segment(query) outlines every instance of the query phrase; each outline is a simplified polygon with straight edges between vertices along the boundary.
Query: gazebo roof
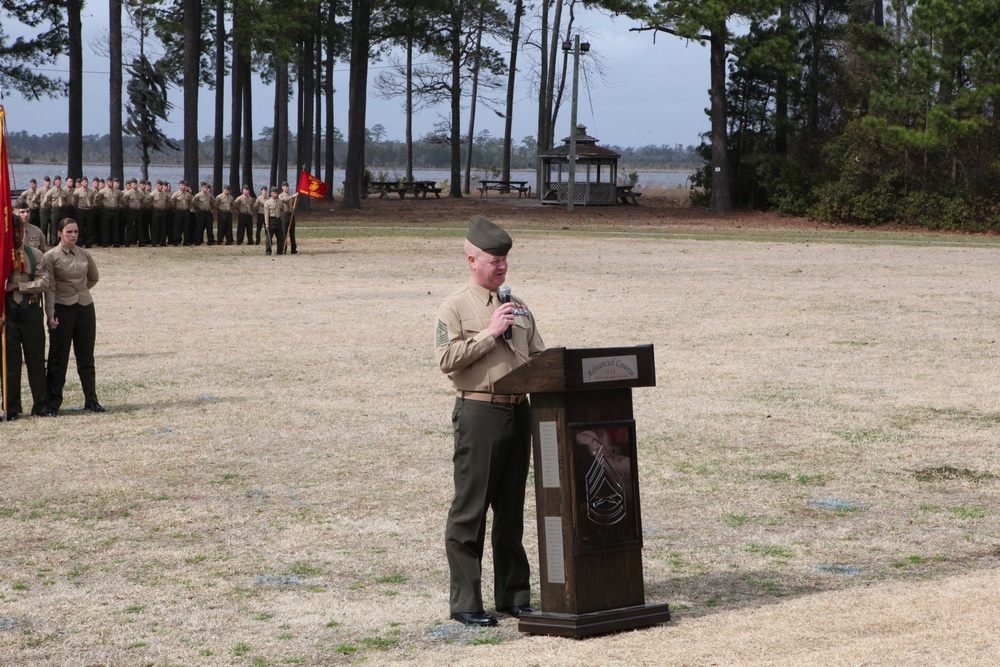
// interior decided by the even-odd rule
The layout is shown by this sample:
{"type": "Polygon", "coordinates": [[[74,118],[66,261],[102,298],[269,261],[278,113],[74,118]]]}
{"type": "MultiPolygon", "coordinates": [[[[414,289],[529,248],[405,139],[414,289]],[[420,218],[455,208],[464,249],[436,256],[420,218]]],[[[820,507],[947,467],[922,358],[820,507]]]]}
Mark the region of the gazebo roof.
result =
{"type": "MultiPolygon", "coordinates": [[[[587,135],[585,126],[581,124],[576,126],[576,152],[577,158],[604,158],[609,160],[621,158],[621,154],[610,149],[601,147],[596,145],[598,139],[587,135]]],[[[540,154],[541,158],[568,158],[570,149],[570,136],[563,139],[564,144],[540,154]]]]}

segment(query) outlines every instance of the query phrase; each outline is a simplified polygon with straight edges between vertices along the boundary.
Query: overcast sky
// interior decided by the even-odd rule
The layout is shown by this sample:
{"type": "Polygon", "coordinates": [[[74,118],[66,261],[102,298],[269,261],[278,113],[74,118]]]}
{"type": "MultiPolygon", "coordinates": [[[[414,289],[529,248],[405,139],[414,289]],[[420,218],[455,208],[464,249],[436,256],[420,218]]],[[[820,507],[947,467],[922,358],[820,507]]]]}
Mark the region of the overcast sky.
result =
{"type": "MultiPolygon", "coordinates": [[[[698,145],[700,134],[708,129],[709,56],[707,47],[664,34],[654,36],[653,32],[628,32],[638,24],[627,18],[612,19],[595,12],[578,10],[577,24],[591,45],[591,52],[603,59],[606,82],[593,75],[581,79],[578,119],[603,145],[634,146],[671,144],[698,145]]],[[[88,4],[84,10],[84,134],[108,134],[108,61],[91,47],[107,29],[106,14],[88,4]]],[[[26,101],[14,91],[4,91],[9,130],[40,134],[68,131],[67,98],[26,101]]],[[[382,100],[371,85],[381,63],[372,61],[366,127],[383,124],[389,139],[404,139],[405,127],[400,100],[382,100]]],[[[513,136],[517,140],[537,134],[536,105],[529,91],[527,55],[519,55],[520,82],[515,105],[513,136]]],[[[272,125],[273,90],[256,79],[254,94],[254,131],[258,136],[262,127],[272,125]]],[[[348,62],[338,63],[335,73],[335,125],[346,134],[347,120],[348,62]]],[[[214,91],[203,88],[199,95],[199,136],[211,135],[214,115],[214,91]]],[[[477,115],[477,133],[485,129],[498,138],[503,136],[503,119],[480,105],[477,115]]],[[[171,122],[162,129],[170,136],[182,138],[181,90],[172,87],[169,96],[175,107],[171,113],[171,122]]],[[[413,120],[416,137],[432,130],[434,124],[444,118],[446,108],[424,110],[413,120]]],[[[557,142],[569,134],[569,95],[558,120],[557,142]]],[[[66,79],[68,75],[65,59],[46,73],[66,79]]],[[[228,135],[229,83],[225,82],[228,135]]],[[[16,25],[3,25],[8,34],[17,35],[16,25]]],[[[290,102],[290,114],[294,119],[295,101],[290,102]]],[[[462,130],[467,129],[467,118],[463,112],[462,130]]],[[[123,19],[128,33],[128,16],[123,19]]],[[[125,44],[126,54],[132,46],[125,44]]]]}

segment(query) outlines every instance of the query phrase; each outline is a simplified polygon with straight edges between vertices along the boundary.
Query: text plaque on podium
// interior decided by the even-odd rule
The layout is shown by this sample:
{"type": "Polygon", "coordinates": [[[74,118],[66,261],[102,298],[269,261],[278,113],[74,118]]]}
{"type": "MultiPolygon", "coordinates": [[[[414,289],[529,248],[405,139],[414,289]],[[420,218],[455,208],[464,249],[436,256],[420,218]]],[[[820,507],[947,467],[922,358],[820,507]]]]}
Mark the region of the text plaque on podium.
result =
{"type": "Polygon", "coordinates": [[[631,394],[632,387],[655,386],[653,345],[607,348],[550,348],[495,383],[497,393],[530,393],[540,558],[541,611],[520,616],[519,630],[528,633],[578,637],[643,627],[670,621],[668,604],[645,604],[641,554],[642,531],[636,448],[636,433],[631,394]]]}

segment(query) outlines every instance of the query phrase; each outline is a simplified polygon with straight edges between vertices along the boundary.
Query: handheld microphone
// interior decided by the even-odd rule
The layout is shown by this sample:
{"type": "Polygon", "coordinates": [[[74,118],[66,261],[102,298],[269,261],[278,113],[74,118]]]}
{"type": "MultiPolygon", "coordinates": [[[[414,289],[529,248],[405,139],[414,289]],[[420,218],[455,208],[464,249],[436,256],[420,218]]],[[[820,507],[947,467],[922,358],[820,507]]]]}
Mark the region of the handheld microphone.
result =
{"type": "MultiPolygon", "coordinates": [[[[501,304],[509,303],[511,298],[511,289],[509,285],[503,284],[497,291],[498,299],[501,304]]],[[[504,333],[504,339],[509,340],[512,338],[512,326],[508,326],[504,333]]]]}

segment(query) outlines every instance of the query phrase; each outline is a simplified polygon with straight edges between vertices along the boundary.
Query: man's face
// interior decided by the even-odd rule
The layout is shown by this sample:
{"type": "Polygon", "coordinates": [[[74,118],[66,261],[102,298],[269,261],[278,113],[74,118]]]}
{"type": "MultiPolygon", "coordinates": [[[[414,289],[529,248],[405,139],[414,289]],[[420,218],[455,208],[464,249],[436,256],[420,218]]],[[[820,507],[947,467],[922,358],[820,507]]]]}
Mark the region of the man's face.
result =
{"type": "Polygon", "coordinates": [[[37,188],[37,183],[35,182],[31,182],[30,185],[29,189],[32,190],[38,189],[37,188]]]}
{"type": "Polygon", "coordinates": [[[117,179],[116,178],[113,182],[113,187],[116,189],[120,189],[120,181],[117,179]]]}
{"type": "Polygon", "coordinates": [[[289,189],[289,186],[287,185],[283,185],[282,188],[282,192],[284,193],[288,193],[289,189]]]}
{"type": "Polygon", "coordinates": [[[50,180],[48,179],[44,179],[43,183],[43,187],[48,188],[50,187],[50,180]]]}
{"type": "Polygon", "coordinates": [[[61,187],[61,178],[58,178],[54,179],[54,187],[58,188],[61,187]]]}
{"type": "Polygon", "coordinates": [[[158,183],[156,187],[158,192],[162,192],[164,187],[162,183],[158,183]]]}
{"type": "Polygon", "coordinates": [[[228,195],[227,196],[231,194],[230,188],[226,187],[223,190],[224,195],[228,195]]]}
{"type": "Polygon", "coordinates": [[[66,183],[66,187],[69,188],[73,188],[74,186],[74,180],[71,178],[67,178],[66,183]]]}
{"type": "Polygon", "coordinates": [[[249,188],[244,188],[242,192],[242,193],[244,196],[248,196],[250,195],[250,191],[249,188]]]}
{"type": "Polygon", "coordinates": [[[21,226],[22,230],[26,228],[26,226],[29,222],[30,217],[30,213],[29,209],[24,208],[22,209],[18,209],[18,214],[21,221],[21,226]]]}
{"type": "Polygon", "coordinates": [[[79,184],[80,187],[87,188],[88,186],[88,181],[86,178],[82,178],[79,184]]]}
{"type": "Polygon", "coordinates": [[[490,290],[494,291],[504,284],[508,266],[506,256],[494,256],[484,251],[480,251],[468,257],[473,279],[480,285],[490,290]]]}
{"type": "Polygon", "coordinates": [[[205,185],[203,185],[202,188],[202,192],[206,194],[209,194],[210,190],[209,186],[205,185]]]}
{"type": "Polygon", "coordinates": [[[15,249],[19,249],[22,245],[23,242],[24,224],[23,222],[21,226],[15,226],[13,233],[13,240],[15,249]]]}

